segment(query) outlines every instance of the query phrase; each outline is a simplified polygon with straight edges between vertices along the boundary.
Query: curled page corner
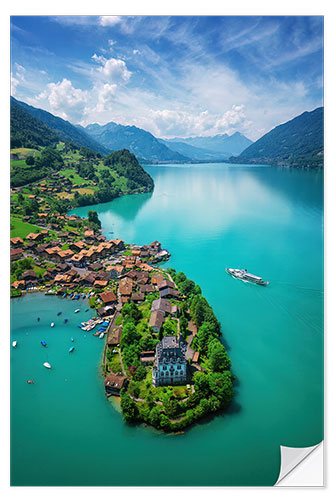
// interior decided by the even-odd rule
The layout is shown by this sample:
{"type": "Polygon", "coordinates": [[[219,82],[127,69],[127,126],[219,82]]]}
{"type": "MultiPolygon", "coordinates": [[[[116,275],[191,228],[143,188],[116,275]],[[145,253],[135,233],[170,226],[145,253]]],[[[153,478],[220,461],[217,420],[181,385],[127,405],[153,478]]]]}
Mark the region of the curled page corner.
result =
{"type": "Polygon", "coordinates": [[[316,445],[309,447],[299,448],[280,446],[281,457],[280,472],[279,476],[274,486],[323,486],[323,441],[316,445]],[[316,451],[318,453],[312,453],[316,451]]]}

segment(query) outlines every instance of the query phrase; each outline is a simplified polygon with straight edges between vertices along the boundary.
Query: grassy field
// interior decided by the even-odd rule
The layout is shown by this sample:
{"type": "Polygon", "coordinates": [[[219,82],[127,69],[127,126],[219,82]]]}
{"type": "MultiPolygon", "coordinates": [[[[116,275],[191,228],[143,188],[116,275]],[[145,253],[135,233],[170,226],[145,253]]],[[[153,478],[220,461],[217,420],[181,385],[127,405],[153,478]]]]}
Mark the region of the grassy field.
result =
{"type": "Polygon", "coordinates": [[[11,160],[11,167],[25,167],[26,165],[26,163],[24,159],[19,159],[21,160],[11,160]]]}
{"type": "Polygon", "coordinates": [[[74,169],[70,168],[65,168],[67,169],[61,169],[59,173],[63,175],[67,178],[71,178],[69,179],[74,183],[72,184],[77,184],[79,185],[83,183],[86,183],[87,181],[78,175],[74,169]]]}
{"type": "Polygon", "coordinates": [[[22,221],[18,219],[12,218],[11,217],[10,224],[11,229],[10,234],[11,238],[15,237],[19,237],[24,238],[31,232],[35,232],[40,229],[36,226],[22,221]]]}
{"type": "Polygon", "coordinates": [[[29,148],[14,148],[16,149],[11,149],[11,153],[16,154],[22,153],[26,153],[30,152],[32,153],[37,150],[29,148]]]}
{"type": "Polygon", "coordinates": [[[94,190],[92,186],[91,188],[80,188],[72,190],[75,191],[73,192],[77,191],[81,194],[94,194],[94,190]]]}

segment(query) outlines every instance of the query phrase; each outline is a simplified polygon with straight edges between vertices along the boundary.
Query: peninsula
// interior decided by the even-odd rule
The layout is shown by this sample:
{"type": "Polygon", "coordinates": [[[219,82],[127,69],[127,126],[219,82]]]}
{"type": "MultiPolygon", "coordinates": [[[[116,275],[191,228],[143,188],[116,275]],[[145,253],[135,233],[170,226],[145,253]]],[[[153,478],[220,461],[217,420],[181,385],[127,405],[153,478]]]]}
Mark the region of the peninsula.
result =
{"type": "Polygon", "coordinates": [[[107,239],[102,233],[97,211],[89,211],[87,219],[65,213],[69,208],[101,199],[105,196],[142,192],[151,188],[150,177],[141,176],[141,187],[130,180],[133,172],[144,172],[134,156],[126,150],[112,153],[105,158],[72,144],[58,143],[56,148],[44,147],[39,149],[19,148],[11,151],[12,173],[11,208],[11,296],[16,297],[34,290],[71,299],[88,298],[90,307],[95,311],[93,320],[82,325],[82,329],[89,331],[100,325],[93,334],[106,339],[103,357],[103,369],[106,396],[120,396],[122,413],[127,422],[142,422],[167,431],[179,431],[210,413],[225,409],[231,402],[233,394],[230,360],[221,341],[221,326],[198,286],[183,273],[157,267],[158,263],[167,260],[171,254],[156,241],[142,246],[126,244],[120,239],[107,239]],[[118,186],[118,191],[112,191],[111,185],[118,186]]]}

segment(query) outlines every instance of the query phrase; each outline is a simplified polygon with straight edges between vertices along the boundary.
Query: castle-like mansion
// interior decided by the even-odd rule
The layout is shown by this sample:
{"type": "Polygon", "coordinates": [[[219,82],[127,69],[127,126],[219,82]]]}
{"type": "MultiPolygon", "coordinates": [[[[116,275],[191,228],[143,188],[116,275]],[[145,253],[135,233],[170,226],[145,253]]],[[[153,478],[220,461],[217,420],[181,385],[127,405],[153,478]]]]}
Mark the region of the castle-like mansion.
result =
{"type": "Polygon", "coordinates": [[[156,345],[156,355],[152,373],[152,382],[154,386],[165,385],[173,385],[186,383],[187,377],[187,364],[185,356],[187,345],[186,341],[181,341],[173,336],[166,336],[156,345]]]}

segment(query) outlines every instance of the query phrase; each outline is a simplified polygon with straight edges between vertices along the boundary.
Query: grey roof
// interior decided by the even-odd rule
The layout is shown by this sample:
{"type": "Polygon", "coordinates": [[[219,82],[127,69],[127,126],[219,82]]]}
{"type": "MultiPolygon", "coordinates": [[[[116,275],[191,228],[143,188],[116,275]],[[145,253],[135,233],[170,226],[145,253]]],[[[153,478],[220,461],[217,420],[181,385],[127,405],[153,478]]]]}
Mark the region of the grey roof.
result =
{"type": "Polygon", "coordinates": [[[159,298],[160,299],[155,299],[152,303],[151,311],[162,311],[170,314],[172,305],[167,299],[159,298]]]}
{"type": "Polygon", "coordinates": [[[156,349],[156,358],[158,363],[180,363],[186,361],[185,355],[187,343],[185,342],[181,342],[174,336],[166,336],[157,344],[156,349]]]}

